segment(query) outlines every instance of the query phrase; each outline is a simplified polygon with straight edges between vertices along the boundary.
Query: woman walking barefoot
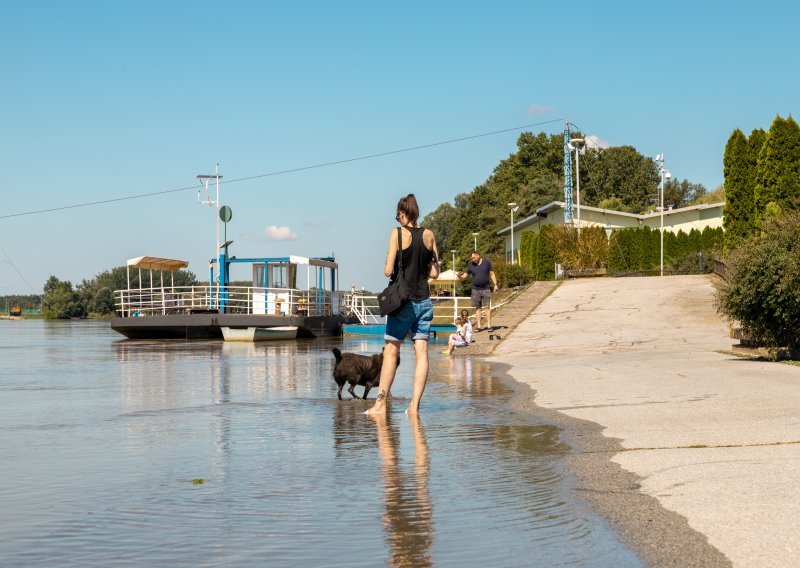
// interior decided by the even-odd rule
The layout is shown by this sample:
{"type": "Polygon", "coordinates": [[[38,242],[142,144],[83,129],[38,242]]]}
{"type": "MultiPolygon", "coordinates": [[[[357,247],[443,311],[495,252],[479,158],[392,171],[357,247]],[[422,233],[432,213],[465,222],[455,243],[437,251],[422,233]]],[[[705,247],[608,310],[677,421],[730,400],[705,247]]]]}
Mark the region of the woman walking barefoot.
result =
{"type": "Polygon", "coordinates": [[[415,354],[415,366],[412,399],[406,411],[408,415],[418,413],[421,399],[426,385],[428,373],[428,340],[433,311],[428,283],[428,277],[437,277],[439,273],[437,246],[433,232],[418,225],[419,209],[415,196],[411,193],[398,201],[396,219],[401,225],[401,241],[398,247],[397,229],[391,230],[384,274],[394,279],[403,276],[410,297],[398,311],[387,316],[385,339],[386,343],[376,402],[366,413],[374,415],[386,413],[386,405],[395,376],[400,347],[406,335],[411,333],[415,354]],[[398,275],[399,267],[398,248],[402,248],[402,274],[398,275]]]}

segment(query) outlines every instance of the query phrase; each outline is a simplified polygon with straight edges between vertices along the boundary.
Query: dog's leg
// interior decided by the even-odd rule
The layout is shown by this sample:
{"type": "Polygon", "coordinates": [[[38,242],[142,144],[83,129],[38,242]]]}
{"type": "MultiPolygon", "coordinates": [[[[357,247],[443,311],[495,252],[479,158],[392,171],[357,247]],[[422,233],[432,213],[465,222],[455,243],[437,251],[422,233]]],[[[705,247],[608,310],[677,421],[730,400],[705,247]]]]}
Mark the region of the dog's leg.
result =
{"type": "Polygon", "coordinates": [[[371,390],[371,387],[368,383],[364,388],[363,397],[362,395],[363,400],[367,400],[367,396],[369,391],[371,390]]]}
{"type": "Polygon", "coordinates": [[[356,385],[355,384],[351,384],[348,389],[348,392],[356,399],[360,399],[360,397],[355,393],[354,389],[356,385]]]}
{"type": "Polygon", "coordinates": [[[338,388],[337,395],[339,399],[339,400],[343,400],[341,395],[343,387],[344,387],[344,383],[340,383],[338,388]]]}

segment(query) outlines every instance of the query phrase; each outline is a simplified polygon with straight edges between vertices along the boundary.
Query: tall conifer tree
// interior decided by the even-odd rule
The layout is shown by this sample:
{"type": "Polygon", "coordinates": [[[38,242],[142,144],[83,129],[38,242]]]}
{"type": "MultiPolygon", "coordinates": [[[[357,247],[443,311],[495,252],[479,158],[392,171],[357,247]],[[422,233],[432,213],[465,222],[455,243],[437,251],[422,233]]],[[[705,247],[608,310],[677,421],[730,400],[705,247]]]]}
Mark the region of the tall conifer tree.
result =
{"type": "Polygon", "coordinates": [[[733,131],[726,145],[723,161],[724,169],[724,181],[726,196],[723,222],[726,233],[726,247],[731,247],[736,242],[752,234],[753,226],[754,188],[752,184],[753,178],[750,166],[750,150],[747,139],[739,128],[733,131]]]}
{"type": "Polygon", "coordinates": [[[794,202],[800,197],[800,128],[790,115],[786,120],[778,115],[772,124],[768,135],[759,153],[756,174],[755,196],[756,214],[760,223],[768,205],[772,203],[771,209],[778,208],[782,210],[792,207],[794,202]]]}

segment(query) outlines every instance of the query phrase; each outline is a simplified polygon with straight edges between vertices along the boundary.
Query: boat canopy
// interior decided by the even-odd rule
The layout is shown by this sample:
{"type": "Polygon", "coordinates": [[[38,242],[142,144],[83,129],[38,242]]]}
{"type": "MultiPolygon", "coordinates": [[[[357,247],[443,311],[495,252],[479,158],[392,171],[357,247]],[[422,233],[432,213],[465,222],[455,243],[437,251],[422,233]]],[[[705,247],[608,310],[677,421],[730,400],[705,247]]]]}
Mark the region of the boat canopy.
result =
{"type": "Polygon", "coordinates": [[[143,269],[172,271],[188,267],[188,261],[146,256],[136,258],[127,260],[127,266],[143,269]]]}

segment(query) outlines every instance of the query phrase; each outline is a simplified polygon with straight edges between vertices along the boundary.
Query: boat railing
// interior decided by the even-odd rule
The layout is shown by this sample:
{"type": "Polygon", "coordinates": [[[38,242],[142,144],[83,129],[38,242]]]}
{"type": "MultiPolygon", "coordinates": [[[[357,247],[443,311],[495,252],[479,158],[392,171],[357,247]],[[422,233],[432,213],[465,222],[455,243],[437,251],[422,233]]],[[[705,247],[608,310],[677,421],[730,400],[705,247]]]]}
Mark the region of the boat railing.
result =
{"type": "MultiPolygon", "coordinates": [[[[361,324],[384,324],[384,318],[379,315],[379,310],[377,296],[371,295],[365,295],[355,292],[347,295],[345,302],[348,313],[355,315],[361,324]]],[[[434,309],[434,317],[432,323],[436,325],[452,325],[462,309],[468,309],[471,315],[475,312],[471,304],[471,298],[467,297],[431,297],[434,309]]]]}
{"type": "Polygon", "coordinates": [[[120,317],[131,317],[176,314],[205,313],[252,314],[295,316],[305,317],[335,315],[343,313],[345,306],[344,293],[325,290],[301,290],[285,288],[239,287],[196,286],[140,288],[115,290],[115,310],[120,317]]]}
{"type": "Polygon", "coordinates": [[[383,324],[384,318],[380,316],[377,296],[371,295],[364,295],[357,292],[352,292],[347,295],[345,300],[348,313],[354,315],[359,321],[359,323],[367,325],[372,324],[383,324]]]}

